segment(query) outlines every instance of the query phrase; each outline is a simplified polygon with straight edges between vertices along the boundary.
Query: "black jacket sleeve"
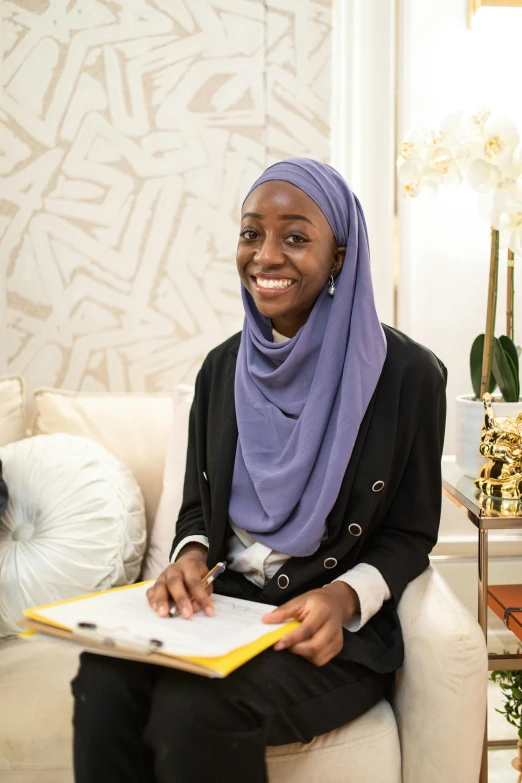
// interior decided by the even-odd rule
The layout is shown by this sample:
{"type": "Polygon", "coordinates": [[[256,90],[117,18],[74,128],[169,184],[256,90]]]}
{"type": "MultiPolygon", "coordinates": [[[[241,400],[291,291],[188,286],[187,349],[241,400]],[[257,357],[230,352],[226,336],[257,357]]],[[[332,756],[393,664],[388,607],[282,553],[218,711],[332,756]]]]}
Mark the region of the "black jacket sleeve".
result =
{"type": "Polygon", "coordinates": [[[204,434],[197,432],[198,426],[202,411],[201,401],[202,391],[202,369],[198,374],[195,384],[195,392],[189,416],[188,441],[182,503],[177,520],[174,540],[171,548],[170,557],[179,543],[187,536],[196,535],[208,536],[205,526],[199,480],[199,474],[197,460],[197,448],[198,436],[204,434]]]}
{"type": "Polygon", "coordinates": [[[8,499],[8,491],[7,486],[2,476],[2,463],[0,460],[0,515],[4,513],[7,507],[8,499]]]}
{"type": "Polygon", "coordinates": [[[369,541],[367,547],[361,554],[360,560],[376,567],[385,579],[392,595],[392,600],[396,606],[408,583],[422,573],[429,566],[429,554],[437,541],[441,510],[442,492],[441,460],[444,440],[446,413],[446,395],[445,390],[447,374],[443,367],[444,377],[421,417],[403,475],[381,528],[369,541]]]}

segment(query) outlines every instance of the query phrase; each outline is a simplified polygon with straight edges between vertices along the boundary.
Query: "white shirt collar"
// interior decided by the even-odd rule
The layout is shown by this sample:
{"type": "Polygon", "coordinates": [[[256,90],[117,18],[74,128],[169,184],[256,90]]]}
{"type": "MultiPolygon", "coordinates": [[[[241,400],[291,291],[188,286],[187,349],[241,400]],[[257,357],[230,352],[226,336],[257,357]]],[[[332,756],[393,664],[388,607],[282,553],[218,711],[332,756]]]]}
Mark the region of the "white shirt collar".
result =
{"type": "Polygon", "coordinates": [[[274,342],[276,343],[280,343],[288,341],[290,338],[283,335],[276,331],[275,328],[272,328],[272,333],[274,342]]]}

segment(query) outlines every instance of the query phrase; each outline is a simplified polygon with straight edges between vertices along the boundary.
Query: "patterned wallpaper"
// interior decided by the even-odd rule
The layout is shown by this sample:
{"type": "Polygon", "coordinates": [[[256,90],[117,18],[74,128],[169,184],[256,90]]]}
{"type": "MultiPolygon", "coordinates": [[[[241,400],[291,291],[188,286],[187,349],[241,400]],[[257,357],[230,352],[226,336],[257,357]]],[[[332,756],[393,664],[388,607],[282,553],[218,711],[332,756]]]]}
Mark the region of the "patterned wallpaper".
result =
{"type": "Polygon", "coordinates": [[[85,390],[165,391],[180,381],[192,382],[206,352],[242,326],[242,311],[235,259],[240,204],[249,185],[266,165],[287,156],[329,157],[331,0],[3,0],[0,118],[2,125],[0,215],[0,373],[24,374],[29,390],[38,384],[85,390]]]}

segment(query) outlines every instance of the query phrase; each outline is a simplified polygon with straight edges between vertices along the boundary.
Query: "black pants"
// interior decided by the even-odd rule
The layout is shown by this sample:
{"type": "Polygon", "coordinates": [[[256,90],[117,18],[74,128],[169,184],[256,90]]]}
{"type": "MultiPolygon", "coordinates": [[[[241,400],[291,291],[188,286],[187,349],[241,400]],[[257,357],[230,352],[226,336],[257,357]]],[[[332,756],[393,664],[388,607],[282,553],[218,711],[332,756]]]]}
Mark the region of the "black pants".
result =
{"type": "Polygon", "coordinates": [[[367,711],[387,693],[393,680],[393,674],[379,674],[346,659],[342,653],[325,666],[317,667],[292,652],[269,649],[223,679],[211,679],[167,668],[86,653],[82,654],[80,670],[71,684],[75,700],[74,717],[74,766],[76,783],[204,783],[264,783],[267,779],[265,760],[265,746],[309,741],[314,737],[339,727],[367,711]]]}

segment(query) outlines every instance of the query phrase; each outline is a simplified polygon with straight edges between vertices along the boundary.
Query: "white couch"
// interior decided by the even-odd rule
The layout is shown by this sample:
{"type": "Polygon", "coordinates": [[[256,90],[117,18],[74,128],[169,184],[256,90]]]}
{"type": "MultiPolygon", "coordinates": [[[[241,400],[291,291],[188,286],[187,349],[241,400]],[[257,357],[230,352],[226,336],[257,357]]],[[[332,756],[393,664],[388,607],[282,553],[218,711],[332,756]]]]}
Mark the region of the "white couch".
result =
{"type": "MultiPolygon", "coordinates": [[[[443,581],[431,568],[408,586],[399,607],[405,642],[405,665],[398,675],[391,705],[384,701],[354,722],[309,744],[268,749],[270,783],[459,783],[477,783],[486,710],[487,661],[484,640],[477,624],[443,581]]],[[[5,783],[73,783],[71,761],[71,699],[69,682],[76,671],[79,651],[76,646],[39,639],[0,640],[0,782],[5,783]]],[[[164,459],[172,420],[168,395],[90,395],[43,391],[36,395],[37,417],[34,431],[88,435],[106,446],[127,463],[140,483],[146,502],[149,533],[161,492],[164,459]]]]}

